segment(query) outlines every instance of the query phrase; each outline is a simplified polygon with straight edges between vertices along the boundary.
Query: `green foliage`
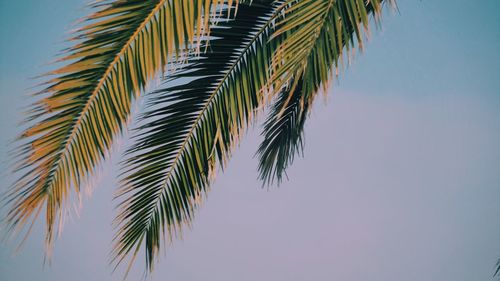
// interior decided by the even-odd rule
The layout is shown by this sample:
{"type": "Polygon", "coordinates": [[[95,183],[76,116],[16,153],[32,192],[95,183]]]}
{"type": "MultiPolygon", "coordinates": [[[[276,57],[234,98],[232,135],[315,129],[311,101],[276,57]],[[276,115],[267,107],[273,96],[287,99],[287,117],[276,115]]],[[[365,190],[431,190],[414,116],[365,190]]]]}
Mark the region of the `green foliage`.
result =
{"type": "Polygon", "coordinates": [[[118,196],[120,201],[115,222],[117,232],[114,240],[113,261],[117,266],[128,258],[130,266],[140,249],[144,249],[148,269],[152,271],[159,252],[185,225],[190,223],[218,168],[223,169],[233,149],[256,115],[271,101],[271,108],[263,132],[264,139],[258,150],[260,177],[265,184],[281,181],[295,154],[302,151],[304,125],[313,102],[319,92],[325,91],[342,62],[354,48],[363,46],[363,36],[368,30],[370,15],[378,20],[384,0],[261,0],[247,1],[217,0],[105,0],[92,5],[96,11],[85,20],[86,25],[76,32],[74,46],[68,49],[61,61],[66,65],[48,74],[45,90],[38,93],[39,99],[28,113],[27,120],[31,125],[20,138],[17,169],[21,175],[6,198],[10,209],[6,217],[10,232],[16,233],[35,220],[41,211],[45,211],[47,230],[46,241],[49,249],[72,194],[79,195],[86,180],[93,175],[95,169],[106,157],[117,136],[125,130],[133,102],[151,81],[160,76],[164,78],[164,86],[148,95],[148,106],[141,116],[133,138],[135,143],[126,153],[118,196]]]}
{"type": "Polygon", "coordinates": [[[272,73],[267,85],[272,90],[281,90],[281,94],[267,120],[263,132],[264,139],[258,150],[260,177],[265,184],[270,184],[275,180],[280,183],[286,169],[293,161],[295,154],[303,149],[303,133],[304,123],[315,96],[321,88],[326,92],[334,71],[338,73],[338,68],[344,57],[358,44],[361,48],[363,43],[361,29],[368,31],[368,15],[380,16],[382,1],[375,0],[365,3],[361,1],[338,1],[328,0],[318,1],[310,0],[298,1],[290,0],[285,3],[285,18],[278,23],[278,28],[273,36],[281,40],[284,34],[287,38],[282,42],[273,57],[272,66],[272,73]]]}
{"type": "Polygon", "coordinates": [[[120,198],[124,197],[117,220],[121,226],[116,239],[115,255],[121,259],[131,251],[144,244],[146,251],[147,264],[151,269],[160,247],[161,238],[167,233],[169,238],[192,218],[194,209],[200,204],[203,193],[207,191],[211,177],[215,172],[216,164],[224,165],[228,156],[257,109],[263,102],[262,88],[267,80],[268,66],[273,52],[276,48],[276,43],[267,43],[272,32],[272,20],[276,7],[269,1],[254,1],[251,6],[242,4],[238,7],[236,19],[219,23],[217,27],[213,28],[208,52],[192,59],[190,63],[178,72],[170,76],[168,84],[173,84],[155,92],[150,99],[149,108],[142,118],[144,124],[139,129],[135,145],[128,151],[127,168],[120,193],[120,198]]]}
{"type": "Polygon", "coordinates": [[[78,30],[71,40],[77,43],[66,51],[61,61],[68,64],[47,74],[50,78],[46,83],[47,87],[39,93],[40,99],[30,110],[27,121],[35,123],[20,136],[21,145],[18,151],[18,168],[23,174],[11,190],[8,199],[11,209],[7,216],[11,231],[19,230],[30,220],[35,220],[44,206],[47,229],[46,241],[49,249],[53,240],[55,224],[62,220],[73,187],[78,196],[84,180],[93,174],[94,169],[107,154],[116,135],[122,132],[129,117],[132,101],[158,72],[163,71],[166,64],[188,48],[196,47],[195,40],[207,34],[211,10],[225,1],[197,0],[182,0],[170,1],[164,0],[136,1],[99,1],[92,5],[97,11],[84,20],[87,24],[78,30]]]}
{"type": "Polygon", "coordinates": [[[271,184],[276,180],[279,184],[286,173],[286,169],[293,161],[296,154],[301,152],[303,148],[303,132],[305,121],[311,105],[311,99],[304,96],[303,81],[298,81],[292,92],[289,87],[282,90],[274,104],[265,123],[262,135],[264,139],[260,145],[257,153],[260,161],[259,165],[260,177],[264,184],[271,184]]]}

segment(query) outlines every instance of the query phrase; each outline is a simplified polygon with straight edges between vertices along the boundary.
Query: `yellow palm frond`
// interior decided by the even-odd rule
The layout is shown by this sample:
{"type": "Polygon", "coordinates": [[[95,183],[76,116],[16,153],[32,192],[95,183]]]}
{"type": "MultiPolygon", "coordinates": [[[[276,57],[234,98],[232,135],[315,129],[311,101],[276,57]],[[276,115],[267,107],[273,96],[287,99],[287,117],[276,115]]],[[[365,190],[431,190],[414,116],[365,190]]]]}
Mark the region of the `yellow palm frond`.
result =
{"type": "Polygon", "coordinates": [[[132,103],[148,82],[164,69],[168,62],[175,60],[187,49],[199,46],[198,41],[207,36],[212,15],[216,10],[225,5],[236,5],[238,1],[210,0],[119,0],[115,1],[99,1],[91,5],[97,10],[85,19],[86,25],[78,30],[72,40],[77,43],[66,51],[61,61],[67,64],[48,74],[47,87],[38,94],[39,100],[31,109],[27,118],[32,124],[20,137],[19,164],[18,169],[22,175],[12,188],[8,198],[11,208],[7,215],[10,231],[22,230],[29,221],[36,219],[41,209],[45,207],[46,231],[46,243],[49,247],[53,241],[55,225],[61,220],[71,195],[79,195],[82,184],[107,155],[116,135],[122,132],[129,117],[132,103]]]}

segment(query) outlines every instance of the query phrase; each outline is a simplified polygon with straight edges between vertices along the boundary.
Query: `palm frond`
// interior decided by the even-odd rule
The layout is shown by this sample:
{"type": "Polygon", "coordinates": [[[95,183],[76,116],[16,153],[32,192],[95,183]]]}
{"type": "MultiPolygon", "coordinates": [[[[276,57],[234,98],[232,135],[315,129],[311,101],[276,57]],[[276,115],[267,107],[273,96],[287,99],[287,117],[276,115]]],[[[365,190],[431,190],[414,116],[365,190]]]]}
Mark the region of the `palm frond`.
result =
{"type": "Polygon", "coordinates": [[[165,239],[171,239],[185,224],[189,224],[202,196],[207,190],[218,164],[223,167],[233,147],[263,101],[261,89],[266,84],[269,62],[278,42],[267,43],[274,29],[274,15],[279,13],[278,7],[269,1],[253,1],[251,5],[240,4],[235,20],[222,22],[212,29],[209,51],[195,59],[181,71],[170,76],[166,88],[157,91],[150,99],[149,108],[143,117],[144,125],[139,126],[135,144],[128,152],[122,187],[117,197],[123,198],[119,205],[119,214],[116,219],[118,231],[115,237],[114,262],[118,265],[130,254],[132,263],[140,248],[144,246],[147,268],[151,270],[165,239]]]}
{"type": "Polygon", "coordinates": [[[53,239],[55,226],[62,218],[71,194],[79,195],[82,184],[93,172],[96,166],[106,157],[116,135],[122,132],[130,113],[132,100],[144,89],[147,82],[164,69],[165,65],[183,50],[197,45],[195,39],[207,36],[210,14],[227,2],[220,0],[118,0],[113,1],[99,1],[92,4],[96,11],[84,20],[87,24],[78,30],[73,39],[77,43],[67,50],[60,61],[67,64],[47,75],[51,77],[46,84],[46,88],[39,93],[39,101],[31,108],[27,121],[35,124],[22,133],[20,140],[18,172],[23,174],[11,189],[7,203],[10,207],[7,217],[11,232],[21,231],[29,221],[34,221],[45,206],[46,230],[46,241],[49,249],[53,239]]]}
{"type": "Polygon", "coordinates": [[[264,125],[263,132],[264,139],[261,143],[257,152],[259,159],[259,176],[264,185],[270,185],[276,180],[278,184],[281,182],[288,166],[292,163],[296,154],[301,152],[303,148],[303,129],[307,115],[311,105],[311,100],[305,96],[302,87],[304,82],[299,78],[297,85],[291,93],[289,87],[283,88],[272,108],[264,125]]]}
{"type": "Polygon", "coordinates": [[[312,101],[320,89],[327,90],[334,69],[336,73],[345,53],[349,53],[356,43],[361,47],[362,43],[361,28],[368,29],[368,18],[371,14],[378,18],[383,1],[376,0],[367,2],[343,0],[335,1],[287,1],[286,18],[279,23],[279,28],[273,36],[277,36],[288,31],[287,37],[276,52],[273,58],[272,74],[268,86],[277,89],[281,89],[281,93],[268,117],[262,134],[264,138],[258,150],[260,178],[266,184],[272,184],[275,180],[280,183],[287,167],[293,162],[295,154],[303,149],[302,137],[305,120],[312,101]]]}

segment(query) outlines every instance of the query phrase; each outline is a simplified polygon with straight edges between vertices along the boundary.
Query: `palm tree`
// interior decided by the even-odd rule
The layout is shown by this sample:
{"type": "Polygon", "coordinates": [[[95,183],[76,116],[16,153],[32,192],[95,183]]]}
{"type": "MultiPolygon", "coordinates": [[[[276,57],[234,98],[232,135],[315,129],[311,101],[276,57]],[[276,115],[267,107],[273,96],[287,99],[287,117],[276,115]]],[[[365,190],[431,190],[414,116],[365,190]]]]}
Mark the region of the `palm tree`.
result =
{"type": "Polygon", "coordinates": [[[37,93],[38,98],[27,113],[26,120],[30,125],[18,139],[16,169],[20,175],[5,199],[10,208],[6,218],[10,234],[28,230],[43,209],[46,222],[46,247],[50,249],[72,196],[78,196],[101,162],[107,158],[115,137],[125,131],[133,103],[147,87],[148,83],[159,76],[164,82],[160,88],[148,94],[148,103],[133,134],[134,144],[126,152],[118,195],[119,211],[115,221],[117,228],[112,261],[117,265],[128,259],[131,265],[141,247],[145,250],[147,268],[151,270],[166,239],[172,239],[183,225],[189,224],[218,167],[222,169],[244,130],[265,107],[271,108],[263,129],[264,139],[258,150],[260,177],[264,184],[280,183],[296,153],[301,153],[303,128],[314,99],[319,93],[325,92],[332,78],[354,49],[363,47],[363,38],[368,31],[370,17],[379,22],[383,3],[395,4],[389,0],[169,0],[106,0],[93,3],[94,13],[85,19],[86,25],[75,32],[73,47],[65,50],[60,61],[65,65],[49,73],[44,89],[37,93]]]}

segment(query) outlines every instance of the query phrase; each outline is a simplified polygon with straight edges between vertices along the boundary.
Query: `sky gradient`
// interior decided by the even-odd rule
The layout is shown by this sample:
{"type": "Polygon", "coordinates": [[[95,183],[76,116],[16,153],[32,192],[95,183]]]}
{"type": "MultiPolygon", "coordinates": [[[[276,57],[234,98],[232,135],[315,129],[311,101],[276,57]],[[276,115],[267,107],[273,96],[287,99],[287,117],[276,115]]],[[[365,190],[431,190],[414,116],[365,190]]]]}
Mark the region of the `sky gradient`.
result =
{"type": "MultiPolygon", "coordinates": [[[[224,172],[219,174],[202,208],[197,212],[192,229],[184,232],[183,239],[175,241],[156,266],[151,280],[200,281],[253,281],[257,280],[290,281],[326,280],[359,281],[453,281],[492,280],[493,267],[500,254],[500,35],[499,0],[470,1],[466,0],[399,0],[399,13],[385,12],[382,30],[374,30],[364,52],[358,55],[331,88],[327,99],[318,99],[306,127],[306,146],[303,158],[298,158],[288,171],[289,179],[278,188],[262,189],[257,177],[257,160],[253,156],[261,139],[258,124],[249,131],[224,172]]],[[[49,63],[63,46],[73,22],[86,13],[83,0],[48,0],[14,1],[0,0],[0,162],[1,191],[5,190],[13,180],[5,160],[13,138],[20,131],[16,123],[22,119],[21,111],[28,103],[27,94],[34,81],[27,79],[51,69],[49,63]]],[[[62,236],[56,242],[52,266],[43,268],[43,227],[38,224],[19,255],[12,256],[13,244],[0,245],[0,281],[122,280],[122,270],[111,275],[112,269],[108,264],[113,234],[111,222],[115,214],[113,198],[120,153],[116,153],[103,167],[104,173],[91,197],[85,199],[80,214],[66,223],[62,236]]],[[[143,259],[139,259],[128,280],[138,280],[144,269],[143,259]]],[[[123,149],[128,143],[126,137],[120,142],[123,149]]]]}

